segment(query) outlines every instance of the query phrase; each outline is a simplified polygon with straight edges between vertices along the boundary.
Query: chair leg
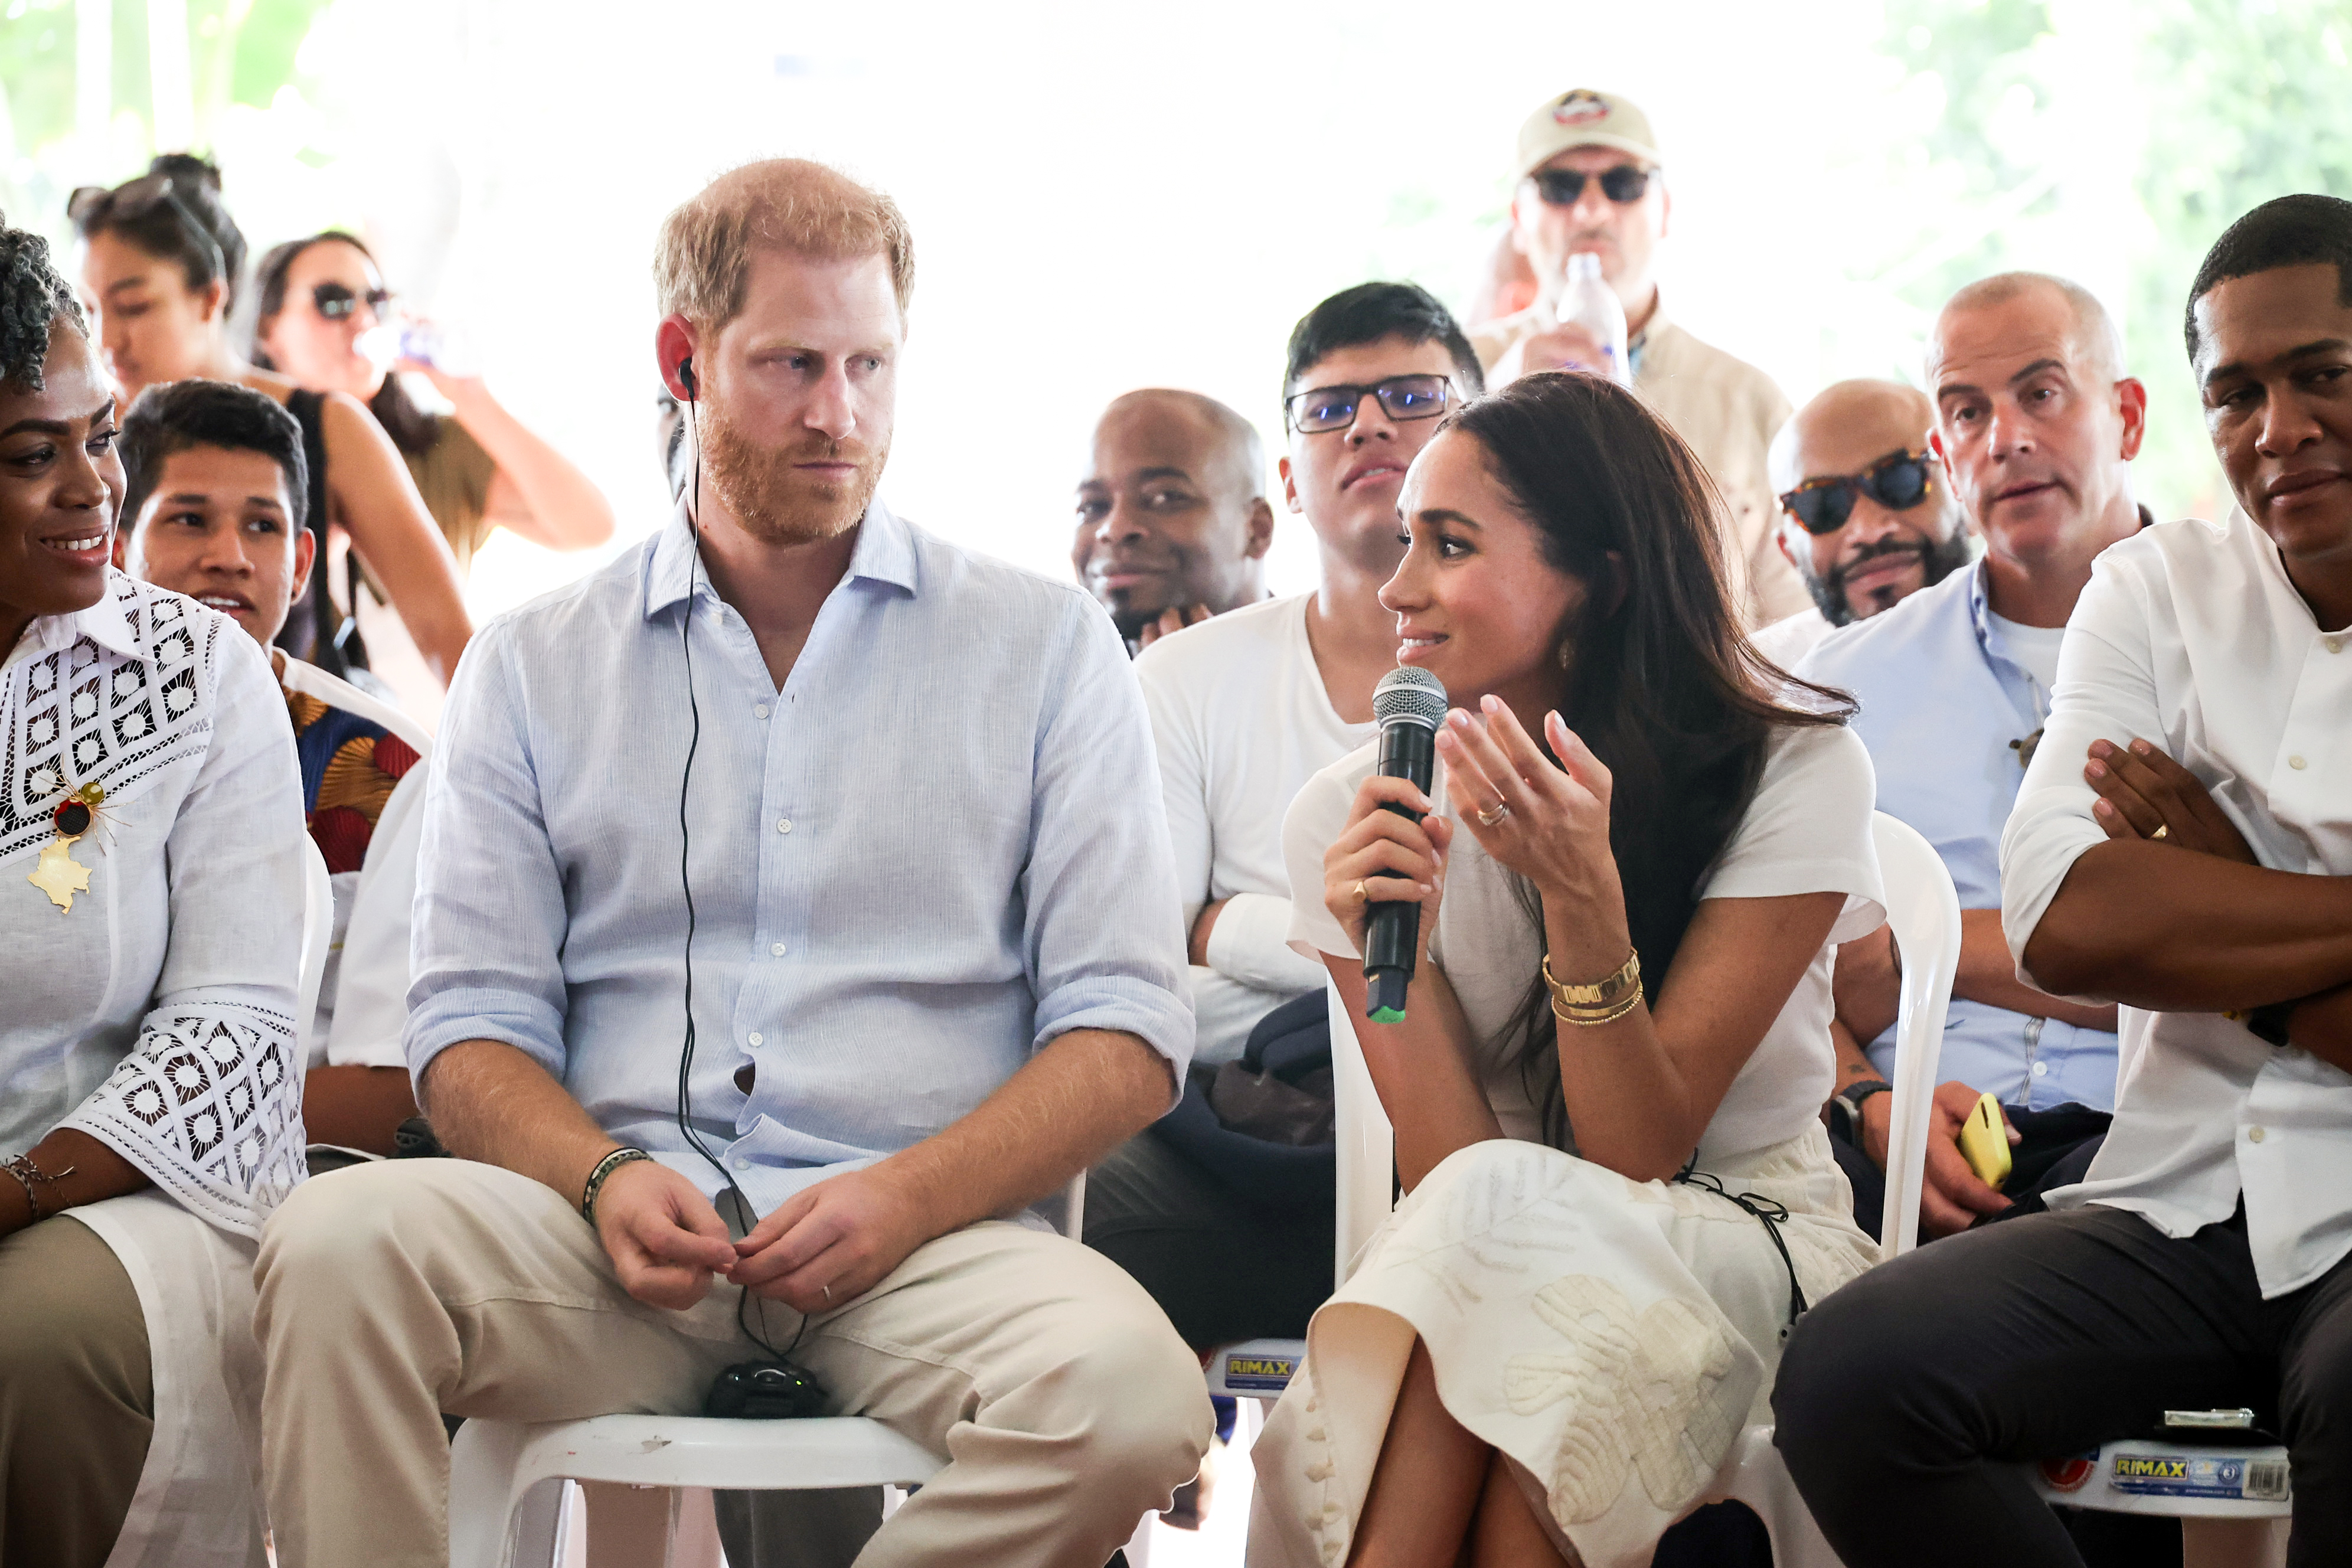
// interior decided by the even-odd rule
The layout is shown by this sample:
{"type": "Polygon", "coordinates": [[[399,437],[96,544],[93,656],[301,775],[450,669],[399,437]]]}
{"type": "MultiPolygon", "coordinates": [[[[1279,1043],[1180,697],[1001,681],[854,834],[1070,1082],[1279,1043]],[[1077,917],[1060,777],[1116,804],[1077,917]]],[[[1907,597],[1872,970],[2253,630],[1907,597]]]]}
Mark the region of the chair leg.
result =
{"type": "Polygon", "coordinates": [[[525,1493],[516,1505],[513,1568],[559,1568],[565,1543],[564,1520],[566,1483],[559,1478],[539,1481],[525,1493]]]}
{"type": "MultiPolygon", "coordinates": [[[[469,1420],[460,1427],[452,1444],[449,1518],[452,1568],[506,1568],[509,1543],[526,1499],[517,1472],[524,1440],[522,1427],[509,1423],[469,1420]]],[[[516,1557],[517,1568],[547,1568],[549,1558],[516,1557]]],[[[552,1551],[552,1531],[542,1551],[552,1551]]],[[[561,1485],[555,1489],[560,1508],[561,1485]]]]}

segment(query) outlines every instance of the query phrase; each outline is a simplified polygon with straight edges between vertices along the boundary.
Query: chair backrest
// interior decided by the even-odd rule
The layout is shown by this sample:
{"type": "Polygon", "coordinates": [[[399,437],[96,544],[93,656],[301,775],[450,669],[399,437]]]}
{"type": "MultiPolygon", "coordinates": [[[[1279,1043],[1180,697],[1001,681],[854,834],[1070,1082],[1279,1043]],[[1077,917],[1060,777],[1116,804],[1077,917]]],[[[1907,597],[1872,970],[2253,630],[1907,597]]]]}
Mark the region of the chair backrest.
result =
{"type": "Polygon", "coordinates": [[[305,864],[303,923],[296,1015],[297,1056],[307,1067],[323,1059],[325,1041],[310,1039],[333,930],[334,900],[331,877],[318,847],[307,830],[301,836],[305,864]]]}
{"type": "Polygon", "coordinates": [[[1941,1043],[1961,947],[1960,912],[1953,882],[1938,854],[1915,828],[1884,813],[1874,813],[1873,830],[1885,892],[1888,919],[1901,953],[1902,973],[1897,1012],[1895,1067],[1881,1237],[1883,1256],[1892,1258],[1916,1246],[1927,1148],[1941,1043]]]}
{"type": "Polygon", "coordinates": [[[1394,1187],[1393,1131],[1372,1080],[1348,1007],[1336,984],[1327,978],[1327,1002],[1329,1012],[1334,1090],[1337,1204],[1334,1270],[1335,1287],[1345,1282],[1353,1263],[1391,1212],[1394,1187]]]}

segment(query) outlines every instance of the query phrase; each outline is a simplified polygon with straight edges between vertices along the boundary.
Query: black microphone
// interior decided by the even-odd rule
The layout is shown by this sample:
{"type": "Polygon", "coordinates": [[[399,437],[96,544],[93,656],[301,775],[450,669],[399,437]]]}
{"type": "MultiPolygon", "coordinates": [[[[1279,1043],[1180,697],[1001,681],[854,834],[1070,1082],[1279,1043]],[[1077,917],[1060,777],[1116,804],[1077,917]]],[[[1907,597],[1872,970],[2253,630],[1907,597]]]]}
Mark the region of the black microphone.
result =
{"type": "MultiPolygon", "coordinates": [[[[1374,710],[1380,728],[1377,774],[1407,779],[1426,796],[1432,787],[1435,734],[1448,710],[1443,683],[1424,669],[1402,666],[1382,678],[1374,690],[1374,710]]],[[[1391,1024],[1404,1019],[1408,988],[1414,973],[1420,906],[1413,902],[1384,901],[1372,904],[1366,926],[1364,969],[1368,994],[1367,1018],[1391,1024]]],[[[1422,816],[1391,802],[1382,808],[1419,822],[1422,816]]]]}

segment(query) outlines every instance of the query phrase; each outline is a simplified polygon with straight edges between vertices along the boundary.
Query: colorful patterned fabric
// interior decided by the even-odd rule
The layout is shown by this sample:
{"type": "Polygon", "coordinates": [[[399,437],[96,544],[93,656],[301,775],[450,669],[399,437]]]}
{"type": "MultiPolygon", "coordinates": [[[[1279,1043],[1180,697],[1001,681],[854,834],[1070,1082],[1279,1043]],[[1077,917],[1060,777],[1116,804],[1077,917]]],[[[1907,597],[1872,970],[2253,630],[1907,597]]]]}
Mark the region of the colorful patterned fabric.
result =
{"type": "Polygon", "coordinates": [[[289,689],[285,695],[296,735],[307,824],[331,874],[360,870],[376,825],[395,785],[420,759],[411,745],[379,724],[306,693],[289,689]]]}

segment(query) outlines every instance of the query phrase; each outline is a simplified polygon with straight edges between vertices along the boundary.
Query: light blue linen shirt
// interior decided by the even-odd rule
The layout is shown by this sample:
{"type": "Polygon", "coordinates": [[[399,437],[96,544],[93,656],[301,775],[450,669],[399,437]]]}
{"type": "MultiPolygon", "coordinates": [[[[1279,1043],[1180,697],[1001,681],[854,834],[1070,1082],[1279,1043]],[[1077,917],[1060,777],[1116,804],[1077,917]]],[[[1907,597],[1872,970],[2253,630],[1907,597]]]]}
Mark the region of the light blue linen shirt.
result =
{"type": "Polygon", "coordinates": [[[877,502],[782,691],[775,689],[749,626],[699,573],[683,510],[639,550],[481,628],[461,662],[432,755],[420,864],[405,1056],[419,1078],[441,1049],[473,1037],[511,1043],[554,1073],[600,1125],[716,1193],[719,1174],[688,1146],[676,1123],[688,918],[680,881],[682,775],[693,731],[679,625],[690,601],[692,682],[701,726],[684,815],[692,826],[694,1122],[756,1209],[933,1135],[971,1111],[1053,1037],[1080,1027],[1129,1032],[1167,1058],[1180,1084],[1194,1042],[1177,894],[1150,732],[1138,687],[1111,622],[1078,588],[968,553],[899,521],[877,502]]]}
{"type": "MultiPolygon", "coordinates": [[[[1916,829],[1933,845],[1952,876],[1962,909],[2000,909],[1999,843],[2025,774],[2018,742],[2040,732],[2051,696],[2030,672],[2004,654],[1991,629],[1981,562],[1912,595],[1882,614],[1833,631],[1796,667],[1801,678],[1852,692],[1862,706],[1852,725],[1871,754],[1877,776],[1877,807],[1916,829]]],[[[1936,1078],[1994,1093],[2003,1104],[2041,1110],[2069,1102],[2112,1111],[2117,1068],[2116,1034],[2047,1020],[1957,996],[1951,1002],[1936,1078]]],[[[1895,1031],[1891,1027],[1865,1047],[1874,1066],[1892,1081],[1895,1031]]]]}

